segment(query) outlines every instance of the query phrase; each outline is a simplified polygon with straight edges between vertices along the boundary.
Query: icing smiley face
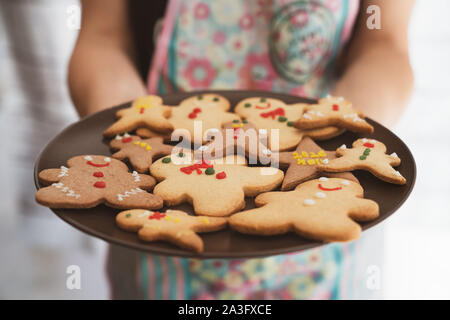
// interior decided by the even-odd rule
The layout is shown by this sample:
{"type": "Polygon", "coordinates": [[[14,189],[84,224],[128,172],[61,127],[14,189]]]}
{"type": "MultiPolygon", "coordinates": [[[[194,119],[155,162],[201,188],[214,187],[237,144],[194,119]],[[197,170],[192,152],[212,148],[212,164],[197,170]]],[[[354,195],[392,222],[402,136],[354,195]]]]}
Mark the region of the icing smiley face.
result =
{"type": "Polygon", "coordinates": [[[111,162],[111,158],[109,157],[104,157],[103,160],[100,156],[90,156],[88,155],[89,156],[84,156],[85,161],[86,159],[86,164],[93,167],[99,168],[103,167],[107,167],[109,166],[111,162]],[[94,157],[95,157],[95,161],[94,158],[94,157]]]}

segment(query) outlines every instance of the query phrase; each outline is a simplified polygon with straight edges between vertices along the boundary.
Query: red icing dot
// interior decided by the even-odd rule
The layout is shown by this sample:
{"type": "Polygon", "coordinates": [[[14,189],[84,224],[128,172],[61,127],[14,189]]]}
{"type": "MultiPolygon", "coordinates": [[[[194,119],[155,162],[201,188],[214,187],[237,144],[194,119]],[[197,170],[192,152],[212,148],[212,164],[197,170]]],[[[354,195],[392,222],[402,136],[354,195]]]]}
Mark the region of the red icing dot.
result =
{"type": "Polygon", "coordinates": [[[124,143],[127,143],[132,141],[132,137],[123,137],[121,141],[124,143]]]}
{"type": "Polygon", "coordinates": [[[140,109],[139,113],[142,114],[144,113],[145,109],[146,108],[140,108],[140,109]]]}
{"type": "Polygon", "coordinates": [[[201,108],[197,108],[193,109],[193,111],[194,113],[198,113],[202,111],[201,108]]]}
{"type": "Polygon", "coordinates": [[[216,173],[216,178],[219,179],[225,179],[226,177],[226,173],[223,171],[221,172],[217,174],[216,173]]]}
{"type": "Polygon", "coordinates": [[[99,178],[104,177],[104,174],[101,172],[94,172],[93,176],[99,178]]]}
{"type": "Polygon", "coordinates": [[[162,213],[158,211],[157,211],[152,214],[154,215],[149,216],[150,221],[151,220],[153,219],[160,220],[160,219],[165,217],[167,215],[164,213],[162,213]]]}
{"type": "Polygon", "coordinates": [[[339,105],[335,104],[332,106],[332,110],[335,111],[339,111],[339,105]]]}
{"type": "Polygon", "coordinates": [[[197,117],[197,114],[194,112],[191,113],[187,116],[191,119],[193,119],[197,117]]]}
{"type": "Polygon", "coordinates": [[[374,146],[374,144],[370,143],[365,143],[362,145],[368,148],[373,148],[374,146]]]}
{"type": "Polygon", "coordinates": [[[106,183],[102,181],[98,181],[94,183],[94,187],[99,188],[104,188],[106,187],[106,183]]]}

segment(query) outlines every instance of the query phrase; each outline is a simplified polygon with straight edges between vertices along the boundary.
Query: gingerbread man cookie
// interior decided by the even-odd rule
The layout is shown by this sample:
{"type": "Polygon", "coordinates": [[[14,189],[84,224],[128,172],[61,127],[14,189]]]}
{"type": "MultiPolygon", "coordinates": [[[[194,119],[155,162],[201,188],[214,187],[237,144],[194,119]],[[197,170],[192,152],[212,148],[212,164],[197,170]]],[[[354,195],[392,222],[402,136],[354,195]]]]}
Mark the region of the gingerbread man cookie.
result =
{"type": "Polygon", "coordinates": [[[254,125],[245,120],[235,120],[225,124],[222,130],[212,129],[206,132],[208,138],[211,136],[212,141],[206,145],[199,148],[203,153],[203,158],[207,159],[211,159],[217,156],[222,157],[231,154],[235,154],[241,156],[247,156],[251,164],[257,163],[257,160],[269,160],[271,152],[260,138],[259,132],[254,125]]]}
{"type": "Polygon", "coordinates": [[[262,192],[272,190],[280,184],[283,178],[283,172],[279,169],[267,167],[246,167],[244,158],[233,156],[207,161],[199,161],[193,160],[193,154],[183,154],[181,160],[178,154],[173,154],[153,162],[150,168],[151,174],[159,181],[154,190],[154,194],[162,197],[166,205],[171,206],[186,202],[192,203],[196,214],[210,216],[227,216],[245,207],[245,196],[254,196],[262,192]]]}
{"type": "Polygon", "coordinates": [[[270,235],[283,234],[292,231],[307,238],[326,241],[348,241],[358,238],[361,232],[361,226],[352,220],[360,222],[369,221],[377,218],[379,214],[379,208],[376,202],[363,198],[363,189],[358,183],[340,178],[321,178],[308,181],[297,186],[295,190],[286,192],[270,192],[259,195],[254,201],[258,208],[240,212],[230,217],[229,224],[232,228],[242,233],[260,235],[270,235]]]}
{"type": "Polygon", "coordinates": [[[75,156],[67,161],[68,167],[63,166],[59,169],[47,169],[39,172],[39,178],[43,183],[51,185],[40,189],[36,193],[36,199],[38,203],[51,208],[91,208],[103,203],[114,208],[125,209],[135,208],[158,209],[164,204],[161,198],[145,191],[151,189],[155,183],[155,179],[148,175],[138,174],[138,172],[129,173],[126,165],[121,161],[98,155],[86,155],[84,156],[75,156]]]}
{"type": "Polygon", "coordinates": [[[255,97],[243,100],[236,106],[235,111],[239,116],[254,124],[258,130],[267,130],[268,137],[271,137],[271,129],[279,129],[279,144],[277,147],[269,138],[269,146],[272,151],[282,151],[291,149],[297,146],[305,134],[316,140],[332,138],[340,134],[344,131],[335,127],[330,127],[309,131],[299,130],[294,127],[294,122],[302,116],[304,110],[308,105],[303,103],[288,105],[278,99],[255,97]]]}
{"type": "Polygon", "coordinates": [[[141,173],[146,173],[153,160],[154,157],[167,155],[171,153],[173,146],[164,144],[162,137],[156,137],[148,139],[140,139],[138,136],[126,134],[122,135],[117,135],[110,143],[110,147],[119,151],[113,154],[112,157],[121,160],[129,159],[131,164],[135,170],[141,173]]]}
{"type": "Polygon", "coordinates": [[[347,148],[345,144],[336,150],[336,154],[339,158],[330,161],[326,164],[319,165],[320,170],[328,172],[336,172],[351,171],[359,169],[369,171],[381,180],[395,184],[406,185],[406,180],[399,171],[393,169],[393,166],[398,166],[401,164],[401,160],[395,152],[390,155],[386,155],[386,146],[377,140],[364,138],[356,140],[353,144],[353,148],[347,148]]]}
{"type": "Polygon", "coordinates": [[[230,105],[229,101],[225,97],[215,94],[200,94],[183,100],[178,107],[173,107],[170,118],[168,119],[174,128],[174,135],[189,135],[187,138],[192,142],[199,143],[206,142],[205,132],[213,128],[221,128],[223,124],[235,120],[239,120],[238,115],[228,112],[230,105]],[[196,132],[195,124],[201,125],[196,132]]]}
{"type": "Polygon", "coordinates": [[[200,253],[203,252],[204,243],[197,233],[213,232],[224,228],[227,224],[227,219],[218,217],[192,216],[182,211],[176,210],[167,210],[165,213],[134,209],[121,212],[116,216],[116,223],[122,229],[133,232],[137,232],[140,239],[144,241],[155,241],[160,240],[167,241],[180,247],[200,253]]]}
{"type": "Polygon", "coordinates": [[[363,119],[363,114],[359,111],[353,108],[351,103],[341,97],[328,97],[320,100],[318,104],[307,106],[304,111],[306,112],[294,123],[294,127],[301,129],[314,129],[329,126],[335,126],[359,133],[371,133],[375,130],[367,121],[363,119]]]}
{"type": "Polygon", "coordinates": [[[281,188],[282,191],[294,189],[299,184],[309,180],[322,176],[347,179],[358,183],[358,181],[354,175],[348,172],[338,173],[324,173],[319,170],[317,165],[329,163],[329,161],[336,158],[334,151],[326,151],[321,148],[309,137],[304,137],[294,152],[283,152],[279,153],[279,163],[281,167],[288,167],[281,188]]]}
{"type": "Polygon", "coordinates": [[[141,127],[146,127],[159,132],[170,132],[173,128],[167,118],[170,114],[171,108],[162,104],[162,99],[159,97],[154,95],[150,95],[145,97],[141,97],[135,100],[129,108],[121,109],[115,115],[120,119],[103,132],[105,137],[111,137],[125,132],[129,132],[141,127]]]}

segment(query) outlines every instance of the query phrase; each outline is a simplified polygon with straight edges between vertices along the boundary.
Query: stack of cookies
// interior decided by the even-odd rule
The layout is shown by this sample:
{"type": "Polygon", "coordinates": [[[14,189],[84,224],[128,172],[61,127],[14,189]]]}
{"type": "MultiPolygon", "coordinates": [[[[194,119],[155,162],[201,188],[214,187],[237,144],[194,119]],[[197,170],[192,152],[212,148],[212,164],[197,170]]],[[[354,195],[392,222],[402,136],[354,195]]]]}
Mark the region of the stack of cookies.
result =
{"type": "Polygon", "coordinates": [[[361,232],[360,222],[376,219],[380,213],[377,203],[363,197],[364,190],[351,171],[360,169],[369,171],[378,178],[390,183],[405,184],[406,180],[394,167],[400,165],[400,157],[395,153],[388,155],[385,144],[376,140],[363,138],[355,140],[351,148],[343,145],[336,150],[323,150],[315,141],[331,139],[347,130],[362,134],[373,132],[373,128],[359,111],[343,98],[329,97],[319,100],[317,104],[286,104],[278,99],[255,97],[242,100],[230,113],[230,103],[225,97],[215,94],[202,94],[189,97],[176,106],[164,105],[161,98],[153,95],[139,98],[128,107],[117,111],[117,121],[104,131],[104,137],[108,137],[112,155],[81,155],[68,159],[66,166],[40,171],[39,176],[41,183],[48,185],[35,193],[37,202],[51,208],[91,208],[101,204],[124,210],[116,216],[117,227],[137,234],[142,241],[166,241],[186,249],[201,253],[205,245],[198,233],[216,231],[228,227],[242,233],[268,236],[294,232],[303,237],[324,241],[348,241],[358,238],[361,232]],[[194,215],[170,208],[182,203],[192,204],[194,215]],[[254,197],[255,209],[244,210],[247,197],[254,197]]]}

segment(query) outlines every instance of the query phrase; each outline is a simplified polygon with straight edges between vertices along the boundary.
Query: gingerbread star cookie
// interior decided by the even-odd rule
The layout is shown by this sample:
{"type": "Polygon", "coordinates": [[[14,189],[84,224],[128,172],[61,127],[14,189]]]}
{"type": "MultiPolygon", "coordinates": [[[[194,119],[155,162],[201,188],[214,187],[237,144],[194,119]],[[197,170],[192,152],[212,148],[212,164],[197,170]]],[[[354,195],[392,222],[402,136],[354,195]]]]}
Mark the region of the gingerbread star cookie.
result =
{"type": "Polygon", "coordinates": [[[359,133],[372,133],[374,129],[363,117],[362,113],[354,108],[350,102],[340,97],[333,97],[329,96],[328,98],[320,99],[318,104],[307,106],[304,110],[304,114],[293,124],[297,128],[307,130],[320,128],[328,126],[335,126],[359,133]]]}
{"type": "Polygon", "coordinates": [[[238,115],[228,112],[230,105],[229,101],[225,97],[215,94],[202,94],[190,97],[182,101],[179,106],[172,108],[171,116],[168,119],[174,128],[175,129],[173,135],[178,136],[184,136],[192,142],[200,144],[207,141],[204,133],[210,129],[215,128],[221,128],[223,124],[235,120],[239,120],[238,115]]]}
{"type": "Polygon", "coordinates": [[[116,223],[122,229],[133,232],[138,232],[138,237],[144,241],[155,241],[160,240],[169,242],[177,246],[199,253],[203,252],[204,243],[197,233],[213,232],[224,228],[227,224],[227,219],[218,217],[192,216],[182,211],[176,210],[167,210],[165,213],[134,209],[121,212],[116,216],[116,223]]]}
{"type": "Polygon", "coordinates": [[[319,170],[317,165],[329,163],[329,161],[336,158],[334,151],[326,151],[319,147],[310,137],[304,137],[294,152],[282,152],[278,154],[280,167],[288,167],[280,190],[292,190],[299,184],[309,180],[317,178],[321,176],[347,179],[358,183],[358,181],[354,175],[348,172],[338,173],[324,173],[319,170]]]}
{"type": "Polygon", "coordinates": [[[233,156],[226,157],[209,161],[201,160],[193,160],[193,154],[184,154],[180,160],[179,154],[171,154],[171,155],[158,160],[151,165],[150,170],[151,174],[159,181],[154,190],[154,194],[163,198],[166,205],[171,206],[186,202],[192,203],[196,214],[210,216],[227,216],[245,207],[245,196],[254,196],[262,192],[273,190],[282,182],[283,172],[279,169],[267,167],[246,167],[244,158],[233,156]]]}
{"type": "Polygon", "coordinates": [[[208,139],[211,138],[211,142],[201,147],[200,150],[203,154],[203,158],[208,159],[212,159],[215,157],[222,157],[231,154],[235,154],[241,156],[247,156],[251,164],[256,164],[259,159],[262,164],[266,164],[270,159],[271,151],[266,147],[264,139],[261,139],[260,134],[253,124],[250,123],[246,120],[232,120],[234,121],[224,124],[222,130],[215,129],[211,129],[206,132],[208,139]]]}
{"type": "Polygon", "coordinates": [[[156,137],[148,139],[142,139],[134,135],[130,135],[126,133],[122,136],[118,134],[110,143],[110,147],[119,151],[113,154],[112,157],[121,160],[129,159],[131,164],[135,170],[141,173],[147,173],[154,157],[161,156],[170,154],[174,146],[163,144],[163,137],[156,137]]]}
{"type": "Polygon", "coordinates": [[[386,146],[377,140],[364,138],[356,140],[353,144],[353,148],[347,148],[345,144],[336,150],[336,154],[339,158],[330,161],[326,164],[319,165],[319,170],[330,172],[338,172],[358,170],[358,169],[370,171],[374,175],[380,179],[387,182],[401,185],[406,184],[406,180],[399,171],[395,170],[393,167],[401,165],[401,160],[395,152],[390,155],[386,155],[386,146]]]}
{"type": "Polygon", "coordinates": [[[229,222],[231,228],[242,233],[260,235],[274,235],[295,232],[303,237],[325,241],[348,241],[358,238],[361,232],[361,226],[354,221],[360,222],[369,221],[377,218],[379,214],[379,208],[376,202],[363,198],[363,189],[358,183],[340,178],[323,178],[307,181],[297,186],[295,190],[284,192],[270,192],[262,194],[255,198],[255,203],[258,208],[240,212],[230,217],[229,222]]]}
{"type": "Polygon", "coordinates": [[[298,129],[294,127],[294,122],[301,117],[305,109],[308,105],[303,103],[288,105],[278,99],[256,97],[243,100],[236,105],[235,111],[241,118],[245,119],[254,124],[258,130],[267,130],[268,137],[272,137],[273,129],[279,129],[279,139],[276,137],[269,139],[269,148],[273,151],[282,151],[291,149],[296,147],[301,140],[303,136],[307,135],[314,139],[318,140],[331,138],[340,134],[344,131],[335,127],[330,127],[307,131],[298,129]],[[279,141],[278,144],[274,143],[279,141]]]}
{"type": "Polygon", "coordinates": [[[153,95],[148,95],[150,96],[141,97],[135,100],[129,108],[121,109],[115,115],[120,119],[103,132],[105,137],[112,137],[119,134],[132,131],[140,127],[146,127],[159,132],[170,132],[173,128],[167,118],[170,114],[171,108],[162,104],[162,100],[160,97],[153,95]]]}
{"type": "Polygon", "coordinates": [[[128,168],[123,162],[109,157],[97,155],[85,155],[72,157],[67,162],[68,167],[63,166],[59,169],[47,169],[40,172],[39,177],[42,183],[51,185],[40,189],[36,193],[36,199],[38,203],[51,208],[91,208],[103,203],[114,208],[125,209],[137,208],[158,209],[164,204],[161,198],[145,191],[151,189],[155,183],[155,179],[148,175],[138,174],[138,172],[129,173],[128,168]]]}

